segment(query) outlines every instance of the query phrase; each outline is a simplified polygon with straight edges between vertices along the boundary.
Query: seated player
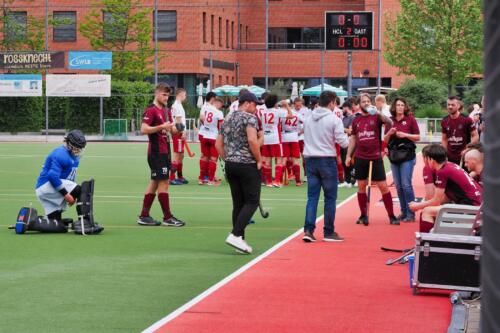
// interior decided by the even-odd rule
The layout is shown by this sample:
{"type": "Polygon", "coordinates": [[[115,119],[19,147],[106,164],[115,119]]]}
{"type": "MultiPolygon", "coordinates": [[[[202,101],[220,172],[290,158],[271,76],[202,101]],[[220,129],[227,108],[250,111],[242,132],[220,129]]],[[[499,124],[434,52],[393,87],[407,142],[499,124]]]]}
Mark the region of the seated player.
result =
{"type": "Polygon", "coordinates": [[[224,114],[219,110],[223,107],[223,102],[220,98],[216,98],[212,106],[205,109],[203,128],[203,137],[201,143],[201,149],[204,160],[200,160],[200,169],[199,184],[202,185],[206,182],[204,180],[207,175],[208,177],[207,185],[217,185],[214,180],[216,171],[218,155],[215,145],[216,140],[220,127],[224,120],[224,114]]]}
{"type": "Polygon", "coordinates": [[[45,211],[45,217],[38,217],[35,210],[30,210],[30,218],[20,225],[21,229],[15,232],[22,233],[29,230],[45,232],[67,232],[67,224],[72,223],[76,234],[99,234],[104,228],[94,222],[92,203],[94,181],[84,181],[81,186],[75,182],[77,169],[79,165],[80,157],[86,145],[86,140],[82,132],[78,130],[73,130],[66,135],[64,140],[65,144],[52,151],[46,159],[37,181],[35,193],[45,211]],[[79,220],[74,222],[70,219],[62,219],[62,212],[66,210],[68,203],[71,207],[75,202],[79,220]]]}
{"type": "Polygon", "coordinates": [[[427,232],[432,228],[436,217],[442,205],[449,202],[466,205],[480,206],[482,202],[482,188],[461,168],[457,164],[447,161],[447,152],[446,148],[438,144],[431,144],[427,152],[428,163],[429,167],[434,170],[436,175],[435,186],[436,186],[433,198],[419,203],[414,202],[409,205],[411,210],[415,212],[423,209],[421,218],[420,231],[427,232]]]}
{"type": "Polygon", "coordinates": [[[281,182],[283,171],[282,151],[281,142],[280,131],[279,127],[281,122],[284,118],[288,119],[292,118],[292,112],[290,107],[286,101],[281,101],[278,107],[278,98],[276,94],[271,94],[266,97],[265,102],[266,108],[261,111],[260,119],[262,121],[264,133],[264,143],[261,149],[263,160],[263,175],[267,187],[282,187],[281,182]],[[274,184],[272,181],[272,159],[276,158],[275,175],[274,184]]]}
{"type": "Polygon", "coordinates": [[[435,189],[435,172],[429,165],[428,151],[431,146],[427,144],[422,150],[422,155],[424,163],[423,174],[424,183],[425,187],[425,200],[429,200],[434,197],[435,189]]]}
{"type": "Polygon", "coordinates": [[[480,143],[476,144],[468,145],[468,149],[466,151],[464,155],[464,165],[467,169],[469,171],[469,175],[477,182],[478,182],[481,187],[483,186],[482,178],[482,174],[484,165],[484,157],[481,145],[480,143]]]}
{"type": "Polygon", "coordinates": [[[299,136],[300,124],[303,123],[303,119],[301,115],[296,111],[292,109],[292,118],[284,119],[283,118],[281,126],[282,130],[281,134],[282,140],[283,163],[287,166],[289,161],[292,166],[292,172],[295,178],[296,187],[302,185],[300,174],[300,168],[299,161],[300,157],[299,136]]]}

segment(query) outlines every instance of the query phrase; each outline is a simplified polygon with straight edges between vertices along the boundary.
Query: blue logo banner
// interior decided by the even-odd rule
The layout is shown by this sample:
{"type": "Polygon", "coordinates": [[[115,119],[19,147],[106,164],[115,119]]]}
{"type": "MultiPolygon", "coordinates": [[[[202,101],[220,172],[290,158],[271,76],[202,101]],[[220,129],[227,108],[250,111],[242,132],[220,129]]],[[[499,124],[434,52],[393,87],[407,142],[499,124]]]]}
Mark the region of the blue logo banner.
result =
{"type": "Polygon", "coordinates": [[[95,70],[110,70],[112,67],[112,52],[89,52],[69,51],[69,69],[95,70]]]}

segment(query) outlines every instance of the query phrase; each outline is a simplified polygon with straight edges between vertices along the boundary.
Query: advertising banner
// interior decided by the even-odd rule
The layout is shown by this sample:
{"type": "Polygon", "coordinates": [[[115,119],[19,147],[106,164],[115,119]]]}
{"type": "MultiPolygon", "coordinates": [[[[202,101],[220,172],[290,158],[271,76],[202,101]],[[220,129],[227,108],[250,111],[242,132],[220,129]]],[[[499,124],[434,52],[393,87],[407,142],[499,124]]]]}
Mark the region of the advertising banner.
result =
{"type": "Polygon", "coordinates": [[[40,69],[61,68],[65,68],[65,56],[64,52],[47,52],[44,51],[40,52],[16,52],[0,53],[0,69],[11,70],[23,70],[40,69]]]}
{"type": "Polygon", "coordinates": [[[84,52],[70,51],[68,59],[69,69],[92,70],[110,70],[112,67],[112,52],[84,52]]]}
{"type": "Polygon", "coordinates": [[[42,76],[39,74],[0,74],[0,96],[5,97],[15,97],[38,96],[42,96],[42,76]]]}
{"type": "Polygon", "coordinates": [[[47,96],[58,97],[111,97],[111,75],[86,75],[88,74],[74,75],[50,74],[46,78],[46,92],[47,96]]]}

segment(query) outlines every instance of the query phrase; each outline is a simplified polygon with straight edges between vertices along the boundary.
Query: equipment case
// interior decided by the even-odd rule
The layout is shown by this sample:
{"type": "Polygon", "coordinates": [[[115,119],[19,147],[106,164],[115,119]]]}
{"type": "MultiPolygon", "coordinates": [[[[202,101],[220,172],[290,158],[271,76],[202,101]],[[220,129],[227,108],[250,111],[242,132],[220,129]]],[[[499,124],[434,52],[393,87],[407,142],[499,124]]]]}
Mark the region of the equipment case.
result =
{"type": "Polygon", "coordinates": [[[481,237],[456,235],[425,233],[416,232],[416,240],[414,270],[412,277],[413,294],[417,294],[420,288],[444,289],[476,292],[480,292],[480,267],[481,245],[482,241],[481,237]]]}

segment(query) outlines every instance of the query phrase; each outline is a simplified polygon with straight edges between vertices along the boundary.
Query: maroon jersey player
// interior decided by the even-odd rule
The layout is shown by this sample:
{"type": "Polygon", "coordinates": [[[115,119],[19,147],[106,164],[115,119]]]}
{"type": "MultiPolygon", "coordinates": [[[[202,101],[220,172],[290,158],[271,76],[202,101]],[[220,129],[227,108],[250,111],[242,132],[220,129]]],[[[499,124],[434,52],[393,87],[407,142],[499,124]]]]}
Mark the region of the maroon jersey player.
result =
{"type": "Polygon", "coordinates": [[[411,203],[409,208],[413,211],[422,210],[421,225],[421,231],[428,231],[432,226],[439,210],[444,203],[450,202],[460,204],[477,206],[481,205],[482,199],[482,189],[477,182],[472,179],[472,177],[456,164],[447,161],[447,151],[442,145],[436,144],[431,144],[427,151],[428,166],[435,171],[435,192],[433,198],[420,203],[411,203]]]}
{"type": "Polygon", "coordinates": [[[447,150],[448,161],[458,164],[460,164],[462,153],[466,148],[467,144],[478,142],[479,136],[475,124],[471,118],[460,113],[461,102],[457,96],[450,96],[447,101],[447,110],[449,114],[441,120],[442,134],[442,138],[441,143],[447,150]]]}
{"type": "Polygon", "coordinates": [[[162,225],[148,214],[157,193],[160,204],[163,212],[163,225],[179,227],[184,226],[185,223],[174,217],[170,211],[170,207],[168,191],[169,179],[169,173],[171,166],[171,155],[168,134],[178,134],[174,124],[171,112],[165,108],[171,91],[171,88],[166,83],[159,83],[155,89],[155,98],[153,104],[148,107],[144,112],[141,128],[141,132],[148,135],[149,140],[147,161],[151,172],[151,179],[147,187],[143,202],[143,207],[137,222],[139,225],[152,226],[162,225]]]}
{"type": "Polygon", "coordinates": [[[372,165],[372,180],[377,186],[382,194],[383,201],[389,217],[390,224],[399,225],[399,220],[394,216],[392,198],[390,191],[387,185],[383,161],[382,162],[381,137],[382,125],[391,126],[392,122],[391,119],[383,115],[373,107],[370,95],[366,94],[360,94],[360,103],[361,115],[354,119],[352,126],[352,133],[347,154],[345,163],[348,168],[351,164],[351,158],[355,148],[355,175],[358,182],[358,203],[361,211],[361,215],[357,222],[368,226],[367,208],[368,210],[368,199],[366,189],[368,182],[369,170],[370,162],[372,165]]]}

